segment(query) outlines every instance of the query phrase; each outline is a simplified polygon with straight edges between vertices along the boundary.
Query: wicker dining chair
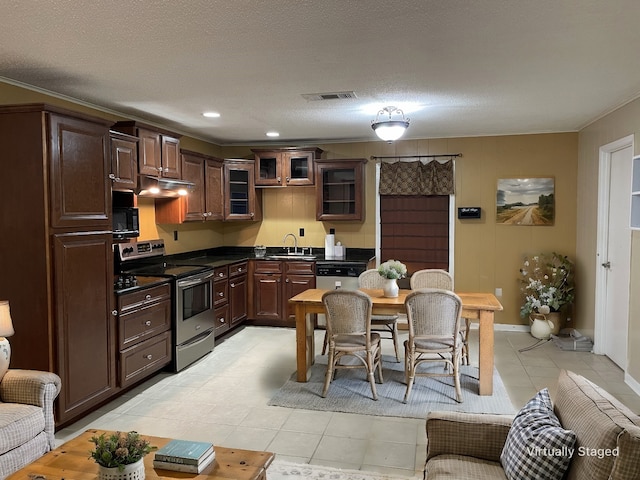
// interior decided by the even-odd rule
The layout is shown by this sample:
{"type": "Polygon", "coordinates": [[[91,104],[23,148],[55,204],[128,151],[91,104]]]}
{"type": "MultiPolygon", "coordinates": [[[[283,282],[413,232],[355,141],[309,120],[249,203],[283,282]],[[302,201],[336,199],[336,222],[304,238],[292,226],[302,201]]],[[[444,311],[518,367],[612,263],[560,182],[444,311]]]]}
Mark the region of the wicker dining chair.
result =
{"type": "Polygon", "coordinates": [[[409,338],[405,342],[405,376],[406,388],[404,403],[408,402],[416,376],[453,376],[457,401],[462,402],[459,367],[461,362],[462,344],[459,332],[461,318],[462,300],[451,290],[427,288],[413,291],[406,296],[405,304],[409,329],[409,338]],[[445,362],[445,373],[418,371],[419,365],[429,362],[445,362]]]}
{"type": "Polygon", "coordinates": [[[328,360],[322,397],[326,397],[331,382],[335,376],[336,370],[341,369],[365,368],[372,392],[373,399],[377,400],[375,373],[376,367],[378,371],[379,382],[383,383],[380,343],[380,334],[371,331],[371,320],[372,300],[368,295],[360,291],[332,290],[323,294],[322,301],[326,311],[326,323],[328,343],[328,360]],[[346,364],[341,364],[340,360],[346,356],[354,357],[358,362],[346,364]]]}
{"type": "MultiPolygon", "coordinates": [[[[410,279],[410,285],[412,290],[424,288],[436,288],[454,291],[454,283],[452,275],[444,269],[424,269],[415,272],[410,279]]],[[[469,365],[469,349],[468,347],[470,326],[471,322],[469,318],[464,318],[464,325],[461,324],[461,333],[463,341],[462,360],[462,365],[469,365]]]]}

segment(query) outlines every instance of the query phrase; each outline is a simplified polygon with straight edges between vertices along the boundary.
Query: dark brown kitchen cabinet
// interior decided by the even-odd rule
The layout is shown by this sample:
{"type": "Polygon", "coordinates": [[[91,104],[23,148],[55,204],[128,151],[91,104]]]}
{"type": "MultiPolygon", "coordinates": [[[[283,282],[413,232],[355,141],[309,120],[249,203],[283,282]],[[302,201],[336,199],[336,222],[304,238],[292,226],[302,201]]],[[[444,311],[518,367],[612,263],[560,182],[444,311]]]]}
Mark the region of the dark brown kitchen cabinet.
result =
{"type": "Polygon", "coordinates": [[[0,278],[2,297],[9,299],[16,333],[12,338],[12,367],[56,372],[62,379],[62,390],[56,402],[56,421],[58,425],[69,423],[90,411],[117,393],[116,355],[117,349],[113,291],[113,262],[111,225],[110,148],[109,126],[112,122],[57,107],[41,104],[0,106],[0,141],[3,146],[3,158],[12,160],[3,162],[0,201],[3,211],[15,214],[0,215],[0,231],[11,233],[0,237],[0,264],[4,273],[0,278]]]}
{"type": "Polygon", "coordinates": [[[259,321],[266,320],[275,325],[282,319],[282,301],[283,297],[282,266],[282,262],[276,261],[254,260],[253,279],[253,289],[254,293],[253,304],[253,313],[252,318],[259,321]]]}
{"type": "Polygon", "coordinates": [[[250,220],[257,221],[262,220],[261,201],[261,191],[255,189],[255,185],[254,172],[255,164],[253,160],[232,159],[224,160],[224,218],[226,221],[233,220],[250,220]]]}
{"type": "Polygon", "coordinates": [[[171,340],[171,286],[166,283],[145,289],[119,295],[117,312],[118,316],[119,383],[119,387],[125,388],[159,370],[170,363],[172,359],[171,340]]]}
{"type": "Polygon", "coordinates": [[[255,155],[255,186],[314,185],[314,160],[321,157],[323,150],[312,147],[289,147],[291,148],[272,149],[252,149],[255,155]]]}
{"type": "Polygon", "coordinates": [[[110,143],[108,129],[103,125],[64,115],[49,112],[44,116],[49,138],[49,163],[51,207],[51,228],[97,228],[111,229],[111,192],[107,181],[110,173],[110,143]]]}
{"type": "Polygon", "coordinates": [[[218,337],[230,329],[229,306],[229,278],[228,265],[214,267],[214,297],[213,301],[215,312],[215,323],[214,336],[218,337]]]}
{"type": "Polygon", "coordinates": [[[134,121],[121,121],[112,126],[113,130],[135,136],[139,138],[138,150],[138,167],[140,175],[146,175],[181,179],[180,138],[177,134],[134,121]]]}
{"type": "Polygon", "coordinates": [[[187,196],[171,199],[156,199],[156,223],[161,224],[177,224],[194,221],[223,220],[224,216],[223,203],[223,165],[222,160],[195,152],[181,150],[181,163],[182,179],[193,183],[194,187],[187,196]]]}
{"type": "Polygon", "coordinates": [[[112,314],[111,302],[113,290],[112,249],[112,235],[108,233],[65,233],[53,235],[53,299],[55,320],[54,341],[56,356],[56,371],[62,380],[62,388],[57,401],[57,421],[63,423],[78,416],[112,396],[116,388],[116,318],[112,314]]]}
{"type": "Polygon", "coordinates": [[[232,328],[244,321],[247,317],[247,291],[248,293],[247,276],[248,266],[247,262],[242,262],[229,265],[229,290],[230,322],[232,328]]]}
{"type": "Polygon", "coordinates": [[[315,161],[316,185],[316,220],[321,221],[336,221],[341,220],[360,221],[364,220],[364,184],[366,159],[347,159],[343,160],[319,160],[315,161]]]}
{"type": "Polygon", "coordinates": [[[114,131],[110,131],[111,165],[111,173],[108,175],[112,182],[112,190],[123,191],[134,191],[137,187],[138,168],[137,165],[137,152],[138,138],[133,136],[114,131]]]}
{"type": "Polygon", "coordinates": [[[288,299],[310,288],[315,288],[315,262],[289,261],[254,260],[253,265],[252,289],[254,298],[250,311],[251,319],[257,323],[275,326],[295,326],[295,321],[293,317],[294,311],[288,307],[288,299]]]}

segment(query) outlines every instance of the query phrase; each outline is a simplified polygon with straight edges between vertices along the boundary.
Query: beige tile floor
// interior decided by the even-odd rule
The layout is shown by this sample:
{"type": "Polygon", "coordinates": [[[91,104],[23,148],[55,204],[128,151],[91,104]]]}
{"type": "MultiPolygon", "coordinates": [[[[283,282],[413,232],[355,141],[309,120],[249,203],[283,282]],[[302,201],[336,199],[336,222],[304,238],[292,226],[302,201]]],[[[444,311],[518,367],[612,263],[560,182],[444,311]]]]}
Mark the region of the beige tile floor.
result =
{"type": "MultiPolygon", "coordinates": [[[[267,401],[295,370],[295,329],[247,327],[216,345],[213,352],[179,374],[161,373],[79,421],[57,432],[56,439],[60,444],[89,428],[129,431],[134,430],[150,435],[211,441],[215,444],[231,447],[275,452],[279,459],[345,468],[369,470],[410,477],[423,470],[426,441],[423,420],[289,409],[267,405],[267,401]]],[[[563,352],[550,342],[530,351],[519,353],[519,349],[532,345],[536,341],[527,333],[498,331],[495,335],[495,351],[496,365],[515,406],[519,408],[541,388],[548,387],[553,395],[559,368],[567,368],[583,375],[605,388],[636,412],[640,412],[640,399],[623,381],[623,372],[607,358],[583,352],[563,352]]],[[[477,358],[477,330],[471,330],[471,359],[477,358]]],[[[321,349],[323,331],[316,333],[317,353],[321,349]]],[[[391,342],[384,340],[385,354],[392,354],[391,342]]]]}

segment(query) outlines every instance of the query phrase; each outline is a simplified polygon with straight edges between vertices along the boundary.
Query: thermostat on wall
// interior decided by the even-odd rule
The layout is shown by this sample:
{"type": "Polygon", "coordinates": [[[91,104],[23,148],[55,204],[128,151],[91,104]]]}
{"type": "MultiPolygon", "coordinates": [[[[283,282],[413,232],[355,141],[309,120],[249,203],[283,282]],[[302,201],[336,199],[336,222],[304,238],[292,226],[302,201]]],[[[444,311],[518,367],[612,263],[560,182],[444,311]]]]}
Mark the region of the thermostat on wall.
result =
{"type": "Polygon", "coordinates": [[[477,219],[481,218],[481,207],[458,207],[458,219],[477,219]]]}

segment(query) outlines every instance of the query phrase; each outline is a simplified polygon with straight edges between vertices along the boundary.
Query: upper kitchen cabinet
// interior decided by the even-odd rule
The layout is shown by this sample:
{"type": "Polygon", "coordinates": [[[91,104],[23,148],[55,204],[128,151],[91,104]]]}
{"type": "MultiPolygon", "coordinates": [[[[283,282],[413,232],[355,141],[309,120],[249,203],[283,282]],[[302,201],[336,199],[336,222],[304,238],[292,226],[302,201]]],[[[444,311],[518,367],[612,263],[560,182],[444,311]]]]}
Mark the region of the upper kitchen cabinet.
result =
{"type": "Polygon", "coordinates": [[[109,176],[112,182],[112,189],[119,191],[134,191],[137,186],[138,167],[137,166],[137,154],[138,138],[133,136],[114,131],[110,131],[111,155],[111,173],[109,176]]]}
{"type": "Polygon", "coordinates": [[[117,131],[138,137],[139,139],[138,150],[138,162],[139,174],[144,175],[181,179],[181,164],[179,142],[179,136],[174,133],[133,121],[123,121],[115,124],[112,128],[117,131]]]}
{"type": "Polygon", "coordinates": [[[170,223],[175,224],[194,221],[223,220],[224,216],[223,160],[191,151],[181,150],[181,168],[183,180],[191,182],[194,186],[187,196],[171,199],[156,200],[156,222],[160,224],[170,223]]]}
{"type": "Polygon", "coordinates": [[[316,218],[320,221],[336,221],[340,220],[359,221],[364,220],[364,184],[366,159],[347,159],[343,160],[316,160],[315,164],[316,186],[316,218]]]}
{"type": "Polygon", "coordinates": [[[261,191],[255,189],[254,173],[255,165],[254,160],[230,159],[224,159],[224,220],[249,220],[258,221],[262,219],[261,202],[261,191]]]}
{"type": "Polygon", "coordinates": [[[279,149],[251,149],[255,156],[255,186],[263,186],[314,185],[314,161],[320,158],[323,150],[313,147],[290,147],[279,149]]]}

